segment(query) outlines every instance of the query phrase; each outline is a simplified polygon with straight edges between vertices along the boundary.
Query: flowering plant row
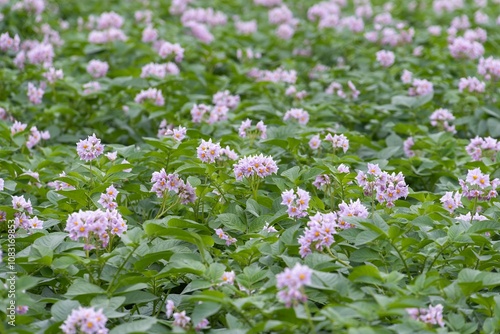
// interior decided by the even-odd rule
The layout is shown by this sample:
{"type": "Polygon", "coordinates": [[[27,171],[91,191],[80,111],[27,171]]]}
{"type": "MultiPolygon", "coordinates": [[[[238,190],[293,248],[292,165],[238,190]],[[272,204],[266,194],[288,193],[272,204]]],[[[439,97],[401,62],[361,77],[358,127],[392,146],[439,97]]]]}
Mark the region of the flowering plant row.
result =
{"type": "Polygon", "coordinates": [[[495,52],[500,39],[500,4],[499,0],[359,1],[299,1],[275,0],[231,1],[175,0],[107,1],[0,0],[0,283],[0,333],[164,333],[168,332],[243,333],[500,333],[499,216],[500,158],[500,111],[498,104],[500,61],[495,52]]]}

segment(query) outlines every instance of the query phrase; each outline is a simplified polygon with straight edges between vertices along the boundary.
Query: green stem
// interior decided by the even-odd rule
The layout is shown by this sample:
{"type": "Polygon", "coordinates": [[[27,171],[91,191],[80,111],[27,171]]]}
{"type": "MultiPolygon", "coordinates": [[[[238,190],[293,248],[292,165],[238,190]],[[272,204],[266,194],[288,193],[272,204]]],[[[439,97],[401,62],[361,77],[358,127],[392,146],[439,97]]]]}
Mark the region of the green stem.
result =
{"type": "MultiPolygon", "coordinates": [[[[312,319],[311,313],[308,305],[308,301],[305,301],[304,306],[304,308],[308,321],[311,331],[310,333],[314,333],[315,334],[316,332],[312,319]]],[[[306,294],[305,293],[302,287],[302,293],[306,294]]]]}
{"type": "Polygon", "coordinates": [[[390,245],[395,249],[403,263],[409,280],[411,279],[410,271],[406,261],[405,259],[398,248],[391,242],[390,245]]]}
{"type": "Polygon", "coordinates": [[[93,189],[93,182],[94,184],[92,169],[92,160],[90,160],[90,175],[91,179],[90,186],[91,184],[91,189],[93,189]]]}
{"type": "Polygon", "coordinates": [[[427,272],[431,269],[432,269],[433,266],[435,262],[444,251],[447,248],[452,244],[447,244],[446,246],[441,248],[441,249],[435,257],[431,263],[426,271],[427,272]]]}
{"type": "Polygon", "coordinates": [[[479,268],[480,260],[480,256],[484,248],[485,244],[483,244],[480,249],[479,254],[479,256],[475,265],[474,270],[477,270],[478,266],[479,268]]]}
{"type": "Polygon", "coordinates": [[[331,257],[335,260],[343,265],[348,268],[352,268],[352,266],[351,266],[347,263],[342,260],[341,260],[336,256],[335,256],[329,247],[326,248],[331,257]]]}
{"type": "Polygon", "coordinates": [[[139,246],[139,244],[136,244],[129,254],[122,263],[115,274],[111,282],[108,287],[107,292],[108,296],[111,291],[112,287],[114,286],[114,282],[115,282],[118,275],[124,267],[134,252],[136,251],[139,246]]]}

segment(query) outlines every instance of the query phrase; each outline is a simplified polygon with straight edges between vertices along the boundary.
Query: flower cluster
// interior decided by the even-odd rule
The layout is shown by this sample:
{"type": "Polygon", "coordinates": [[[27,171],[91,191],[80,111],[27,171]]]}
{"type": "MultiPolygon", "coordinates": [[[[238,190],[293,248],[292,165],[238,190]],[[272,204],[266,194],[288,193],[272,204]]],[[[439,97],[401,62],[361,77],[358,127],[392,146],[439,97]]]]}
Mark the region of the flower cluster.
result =
{"type": "Polygon", "coordinates": [[[235,275],[234,271],[229,271],[231,272],[224,272],[221,278],[222,282],[218,285],[230,284],[228,285],[234,285],[234,281],[236,276],[235,275]]]}
{"type": "Polygon", "coordinates": [[[335,94],[340,97],[344,99],[346,99],[350,97],[351,99],[355,100],[359,97],[360,93],[360,92],[356,87],[351,81],[348,81],[347,85],[349,89],[347,93],[343,88],[341,84],[337,82],[334,81],[326,88],[325,93],[330,95],[334,95],[335,94]]]}
{"type": "Polygon", "coordinates": [[[457,59],[461,58],[472,59],[477,59],[483,55],[485,50],[484,51],[484,46],[480,43],[476,41],[472,41],[463,37],[458,37],[453,39],[453,40],[448,46],[450,53],[452,57],[457,59]]]}
{"type": "Polygon", "coordinates": [[[89,308],[80,307],[77,309],[73,309],[71,313],[60,327],[60,328],[64,334],[74,334],[78,333],[93,334],[105,334],[109,332],[109,331],[106,327],[107,318],[104,314],[102,308],[96,311],[93,307],[89,308]]]}
{"type": "Polygon", "coordinates": [[[308,94],[306,90],[297,91],[297,88],[293,85],[291,86],[290,86],[286,89],[285,94],[287,96],[292,96],[298,100],[301,100],[305,98],[308,94]]]}
{"type": "Polygon", "coordinates": [[[165,41],[160,41],[156,43],[155,47],[160,57],[164,59],[173,56],[173,58],[176,62],[180,62],[183,60],[184,56],[184,49],[178,44],[177,43],[173,44],[169,42],[165,41]]]}
{"type": "Polygon", "coordinates": [[[45,92],[42,84],[38,89],[32,82],[28,83],[28,87],[27,96],[31,103],[36,105],[42,103],[42,100],[45,92]]]}
{"type": "Polygon", "coordinates": [[[329,185],[331,182],[330,177],[326,174],[321,174],[316,177],[314,183],[313,181],[313,186],[314,186],[318,189],[326,185],[329,185]]]}
{"type": "Polygon", "coordinates": [[[99,82],[93,81],[91,81],[83,85],[84,90],[83,91],[83,95],[87,95],[91,94],[96,93],[101,90],[101,86],[100,86],[99,82]]]}
{"type": "Polygon", "coordinates": [[[290,218],[301,218],[306,216],[308,207],[309,207],[310,195],[308,192],[298,187],[295,193],[293,189],[283,192],[281,196],[282,200],[281,204],[287,206],[287,212],[290,218]]]}
{"type": "Polygon", "coordinates": [[[413,79],[412,85],[413,86],[409,88],[408,93],[411,96],[422,96],[427,95],[433,93],[433,84],[427,80],[425,79],[413,79]]]}
{"type": "MultiPolygon", "coordinates": [[[[23,196],[12,196],[12,207],[19,211],[14,214],[14,225],[16,229],[20,227],[24,229],[29,232],[33,229],[43,229],[43,221],[40,220],[35,216],[31,218],[27,214],[33,214],[33,208],[30,199],[26,200],[23,196]]],[[[3,187],[3,178],[2,180],[2,189],[3,187]]]]}
{"type": "Polygon", "coordinates": [[[480,161],[483,155],[488,157],[494,161],[498,152],[500,151],[500,142],[495,139],[491,137],[482,138],[478,136],[474,137],[476,138],[471,139],[469,144],[466,146],[466,150],[469,155],[473,161],[480,161]]]}
{"type": "Polygon", "coordinates": [[[368,163],[368,169],[366,173],[362,171],[358,171],[356,178],[359,186],[363,187],[364,193],[365,195],[370,196],[375,195],[375,197],[379,203],[386,203],[387,207],[393,207],[396,200],[407,196],[409,191],[404,179],[403,175],[401,172],[397,174],[394,173],[390,174],[381,170],[378,164],[374,164],[368,163]]]}
{"type": "Polygon", "coordinates": [[[34,126],[30,128],[30,134],[26,143],[26,146],[30,149],[32,148],[39,143],[42,139],[46,140],[50,139],[50,133],[47,131],[40,131],[34,126]]]}
{"type": "Polygon", "coordinates": [[[108,210],[104,211],[100,210],[90,211],[81,211],[70,214],[67,220],[65,231],[69,232],[69,237],[73,240],[77,241],[81,238],[83,238],[85,243],[84,249],[89,250],[95,248],[99,241],[103,248],[107,246],[110,238],[109,234],[121,236],[127,229],[126,222],[118,211],[114,210],[108,210]]]}
{"type": "Polygon", "coordinates": [[[278,168],[276,163],[271,156],[263,156],[262,154],[257,156],[246,156],[242,158],[235,164],[233,166],[234,173],[236,180],[242,180],[244,176],[247,178],[255,175],[261,178],[277,173],[278,168]]]}
{"type": "Polygon", "coordinates": [[[47,80],[50,84],[54,84],[57,80],[59,80],[63,79],[64,75],[63,71],[60,69],[56,70],[54,67],[50,67],[43,75],[47,80]]]}
{"type": "Polygon", "coordinates": [[[158,36],[158,31],[151,26],[147,26],[142,32],[142,42],[147,43],[153,42],[157,40],[158,36]]]}
{"type": "Polygon", "coordinates": [[[471,93],[477,92],[478,93],[484,93],[485,91],[486,86],[484,82],[478,80],[477,78],[473,77],[469,77],[465,78],[461,78],[458,87],[459,87],[459,91],[462,92],[465,90],[469,91],[471,93]]]}
{"type": "Polygon", "coordinates": [[[430,117],[430,122],[432,126],[437,127],[441,129],[452,133],[456,133],[455,127],[454,125],[450,125],[449,121],[453,121],[455,118],[449,110],[441,108],[433,112],[430,117]]]}
{"type": "Polygon", "coordinates": [[[0,50],[4,52],[10,51],[17,52],[19,51],[20,42],[20,38],[17,34],[12,38],[10,37],[8,32],[6,32],[0,35],[0,50]]]}
{"type": "MultiPolygon", "coordinates": [[[[49,181],[48,186],[53,188],[56,190],[74,190],[75,188],[75,187],[65,182],[57,180],[51,182],[50,183],[49,181]]],[[[59,174],[59,177],[66,177],[66,174],[63,170],[63,172],[59,174]]]]}
{"type": "Polygon", "coordinates": [[[151,182],[154,183],[152,187],[151,192],[156,192],[157,196],[161,199],[164,195],[166,190],[171,191],[177,194],[181,200],[181,203],[184,204],[192,203],[196,200],[196,196],[194,188],[190,184],[189,182],[185,182],[179,178],[178,174],[166,174],[165,169],[163,169],[159,172],[154,172],[152,176],[151,182]]]}
{"type": "MultiPolygon", "coordinates": [[[[31,48],[26,54],[29,63],[36,65],[40,65],[49,66],[52,64],[54,56],[55,56],[53,47],[51,44],[43,43],[37,43],[31,47],[31,48]]],[[[23,50],[17,55],[24,55],[23,50]]]]}
{"type": "Polygon", "coordinates": [[[302,109],[298,108],[292,108],[285,113],[283,120],[285,121],[291,118],[298,120],[298,124],[304,125],[308,123],[309,119],[309,113],[306,111],[302,109]]]}
{"type": "Polygon", "coordinates": [[[231,110],[235,109],[238,105],[240,101],[240,99],[239,95],[231,95],[229,91],[225,90],[217,93],[213,95],[213,98],[212,103],[217,106],[222,106],[226,107],[230,110],[231,110]]]}
{"type": "Polygon", "coordinates": [[[150,88],[146,90],[140,90],[142,91],[138,94],[137,94],[134,100],[137,103],[142,103],[146,100],[151,100],[158,106],[163,106],[165,102],[164,98],[162,94],[161,90],[154,88],[150,88]]]}
{"type": "Polygon", "coordinates": [[[293,84],[297,81],[297,72],[294,70],[286,70],[282,68],[279,68],[273,71],[265,70],[260,70],[254,67],[248,74],[248,76],[254,79],[259,82],[265,81],[272,82],[276,83],[281,82],[293,84]]]}
{"type": "Polygon", "coordinates": [[[215,230],[216,235],[222,240],[226,241],[226,245],[228,246],[236,242],[238,240],[230,236],[226,233],[220,228],[219,228],[215,230]]]}
{"type": "Polygon", "coordinates": [[[337,135],[336,133],[333,137],[331,134],[327,134],[325,138],[325,141],[330,141],[332,144],[333,149],[340,148],[342,149],[344,153],[346,153],[349,147],[349,140],[343,134],[337,135]]]}
{"type": "Polygon", "coordinates": [[[500,59],[496,59],[492,57],[487,57],[489,58],[481,58],[478,65],[477,70],[479,74],[483,76],[487,80],[498,80],[500,77],[500,59]]]}
{"type": "Polygon", "coordinates": [[[462,196],[458,191],[454,193],[452,192],[446,192],[440,199],[440,200],[443,205],[443,207],[451,213],[453,213],[455,209],[459,207],[463,207],[461,200],[462,196]]]}
{"type": "Polygon", "coordinates": [[[254,129],[248,131],[252,126],[252,122],[250,119],[246,119],[248,120],[243,121],[239,128],[238,133],[239,131],[239,136],[243,138],[247,137],[247,132],[249,132],[249,136],[252,137],[259,135],[261,139],[266,139],[267,137],[267,127],[264,123],[263,121],[259,121],[256,125],[254,129]]]}
{"type": "Polygon", "coordinates": [[[369,214],[367,208],[361,203],[359,199],[354,202],[351,200],[349,204],[348,204],[343,201],[339,206],[339,210],[337,212],[338,227],[342,229],[354,228],[354,225],[347,222],[345,219],[351,217],[367,218],[369,214]]]}
{"type": "Polygon", "coordinates": [[[440,327],[444,327],[443,314],[442,316],[443,306],[439,304],[435,306],[429,306],[429,308],[410,308],[406,309],[407,313],[409,314],[412,319],[420,321],[426,323],[434,325],[439,325],[440,327]]]}
{"type": "Polygon", "coordinates": [[[212,124],[220,121],[227,120],[227,115],[229,110],[227,106],[221,105],[217,106],[211,106],[203,104],[195,104],[191,110],[192,121],[195,123],[201,123],[203,120],[205,115],[208,113],[209,117],[205,119],[208,124],[212,124]]]}
{"type": "Polygon", "coordinates": [[[413,73],[405,69],[403,72],[403,74],[401,76],[401,81],[405,84],[410,84],[412,81],[413,73]]]}
{"type": "Polygon", "coordinates": [[[121,29],[124,22],[124,20],[121,16],[114,12],[103,12],[97,19],[97,29],[90,32],[88,39],[89,43],[98,44],[103,44],[115,41],[126,41],[127,37],[121,29]]]}
{"type": "Polygon", "coordinates": [[[382,67],[389,67],[393,65],[395,60],[395,56],[393,52],[391,51],[383,50],[376,52],[376,58],[382,67]]]}
{"type": "Polygon", "coordinates": [[[171,137],[175,140],[181,142],[186,136],[187,129],[184,127],[180,126],[174,129],[172,125],[167,125],[167,124],[166,120],[162,120],[158,132],[158,136],[159,138],[164,137],[171,137]]]}
{"type": "Polygon", "coordinates": [[[468,214],[462,215],[458,215],[455,219],[467,222],[476,221],[483,221],[488,219],[488,218],[476,212],[474,215],[471,215],[471,212],[466,213],[468,214]]]}
{"type": "Polygon", "coordinates": [[[256,20],[244,21],[237,20],[235,23],[235,27],[239,34],[242,35],[250,35],[256,32],[257,30],[257,22],[256,20]]]}
{"type": "Polygon", "coordinates": [[[313,271],[308,266],[297,263],[292,269],[287,268],[281,273],[276,275],[277,284],[276,285],[280,290],[277,295],[278,299],[286,305],[286,307],[290,307],[298,302],[303,303],[307,301],[307,297],[304,292],[303,287],[307,285],[311,284],[311,280],[313,271]]]}
{"type": "Polygon", "coordinates": [[[179,75],[180,71],[176,64],[171,62],[165,63],[167,64],[162,64],[150,63],[142,67],[140,78],[144,78],[155,77],[162,79],[168,74],[171,75],[179,75]]]}
{"type": "Polygon", "coordinates": [[[87,161],[91,161],[95,159],[103,153],[104,149],[104,145],[101,144],[101,140],[99,139],[93,133],[93,135],[84,140],[80,140],[77,144],[77,152],[81,160],[87,161]]]}
{"type": "Polygon", "coordinates": [[[413,137],[409,137],[404,141],[403,146],[404,154],[408,157],[410,158],[415,156],[415,153],[412,149],[415,143],[413,137]]]}
{"type": "Polygon", "coordinates": [[[89,43],[96,44],[103,44],[115,41],[126,41],[127,37],[124,32],[120,29],[114,28],[110,28],[102,31],[97,30],[91,31],[88,38],[89,43]]]}
{"type": "Polygon", "coordinates": [[[209,163],[213,163],[220,158],[221,154],[221,148],[220,143],[212,143],[212,139],[209,139],[209,141],[202,140],[201,144],[198,146],[197,151],[197,155],[199,159],[203,162],[209,163]]]}
{"type": "Polygon", "coordinates": [[[27,124],[22,123],[18,121],[14,121],[13,125],[11,127],[11,134],[13,135],[21,132],[25,130],[27,126],[27,124]]]}
{"type": "MultiPolygon", "coordinates": [[[[166,305],[166,314],[167,318],[174,318],[172,325],[175,326],[180,327],[184,329],[188,329],[190,325],[191,318],[186,315],[186,311],[179,312],[176,308],[174,302],[171,300],[167,300],[166,305]]],[[[207,319],[202,319],[199,324],[195,325],[195,330],[198,331],[208,328],[209,322],[207,319]]]]}
{"type": "Polygon", "coordinates": [[[300,245],[299,252],[303,258],[312,253],[311,249],[314,245],[314,248],[319,251],[322,251],[324,247],[330,247],[334,241],[334,237],[333,235],[337,233],[336,229],[337,225],[337,217],[336,213],[328,213],[326,214],[318,213],[310,218],[304,231],[304,236],[299,237],[298,241],[300,245]]]}
{"type": "Polygon", "coordinates": [[[98,199],[98,203],[106,209],[111,210],[112,210],[116,209],[118,205],[115,201],[117,197],[118,193],[117,189],[112,185],[106,189],[106,192],[102,193],[99,200],[98,199]]]}
{"type": "Polygon", "coordinates": [[[87,72],[94,78],[100,78],[106,76],[107,73],[109,69],[109,67],[108,63],[103,61],[97,60],[91,60],[87,66],[87,72]]]}
{"type": "Polygon", "coordinates": [[[467,199],[489,200],[498,196],[496,189],[500,186],[500,179],[496,178],[490,181],[490,175],[482,173],[479,167],[470,171],[469,169],[466,179],[460,179],[459,183],[462,189],[462,196],[469,198],[467,199]]]}

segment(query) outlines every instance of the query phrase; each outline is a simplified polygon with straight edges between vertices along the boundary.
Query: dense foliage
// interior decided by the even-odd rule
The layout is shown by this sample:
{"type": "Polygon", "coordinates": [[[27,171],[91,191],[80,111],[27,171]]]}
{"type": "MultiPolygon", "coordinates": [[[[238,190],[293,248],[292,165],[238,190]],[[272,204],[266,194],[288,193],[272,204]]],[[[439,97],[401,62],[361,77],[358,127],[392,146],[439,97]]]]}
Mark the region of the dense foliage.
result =
{"type": "Polygon", "coordinates": [[[500,110],[498,106],[500,0],[356,1],[221,0],[61,1],[51,0],[0,0],[0,243],[4,254],[0,268],[0,333],[162,333],[171,332],[244,333],[500,333],[500,239],[499,162],[500,110]]]}

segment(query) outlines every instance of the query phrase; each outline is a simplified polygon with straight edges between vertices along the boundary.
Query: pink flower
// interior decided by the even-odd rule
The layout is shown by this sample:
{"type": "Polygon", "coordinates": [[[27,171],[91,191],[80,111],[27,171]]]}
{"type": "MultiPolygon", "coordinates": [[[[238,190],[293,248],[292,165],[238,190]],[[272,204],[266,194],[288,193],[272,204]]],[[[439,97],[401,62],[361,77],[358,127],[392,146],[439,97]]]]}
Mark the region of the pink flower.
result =
{"type": "Polygon", "coordinates": [[[226,245],[229,246],[237,241],[236,239],[232,237],[225,233],[222,229],[219,228],[215,230],[216,235],[221,239],[226,241],[226,245]]]}
{"type": "Polygon", "coordinates": [[[209,139],[209,141],[202,140],[201,144],[198,146],[197,151],[197,155],[199,159],[203,162],[213,163],[217,160],[220,159],[220,152],[221,148],[220,143],[212,143],[212,139],[209,139]]]}
{"type": "Polygon", "coordinates": [[[257,30],[257,22],[256,20],[252,20],[250,21],[239,21],[235,22],[235,27],[239,34],[244,35],[250,35],[256,32],[257,30]]]}
{"type": "Polygon", "coordinates": [[[336,133],[333,137],[330,133],[325,137],[325,141],[330,141],[332,144],[333,149],[337,148],[341,148],[345,154],[349,147],[349,140],[343,134],[337,135],[336,133]]]}
{"type": "Polygon", "coordinates": [[[412,96],[421,96],[433,93],[433,84],[427,80],[423,79],[414,79],[412,83],[413,87],[409,88],[409,95],[412,96]]]}
{"type": "Polygon", "coordinates": [[[404,84],[408,84],[412,82],[412,72],[409,71],[405,69],[403,72],[402,77],[401,75],[401,80],[404,84]]]}
{"type": "Polygon", "coordinates": [[[281,204],[286,205],[288,208],[287,212],[290,218],[299,218],[303,217],[307,215],[307,210],[309,206],[310,196],[308,192],[302,189],[297,188],[296,193],[291,189],[282,193],[282,200],[281,204]]]}
{"type": "Polygon", "coordinates": [[[412,149],[414,142],[413,137],[409,137],[404,141],[403,146],[404,153],[407,157],[411,157],[415,156],[415,152],[412,149]]]}
{"type": "Polygon", "coordinates": [[[43,75],[47,80],[50,84],[54,84],[57,80],[63,79],[64,75],[63,76],[63,72],[61,69],[57,70],[53,67],[50,67],[43,75]]]}
{"type": "Polygon", "coordinates": [[[147,100],[151,100],[158,106],[163,106],[165,102],[161,90],[159,90],[155,88],[150,88],[146,90],[142,90],[139,94],[137,94],[134,100],[137,103],[142,103],[147,100]]]}
{"type": "Polygon", "coordinates": [[[157,48],[156,48],[161,58],[165,58],[169,57],[173,55],[176,62],[180,62],[183,60],[184,54],[184,49],[178,44],[174,44],[164,41],[160,41],[157,48]]]}
{"type": "Polygon", "coordinates": [[[245,177],[250,177],[256,175],[261,178],[277,173],[278,168],[276,163],[271,156],[264,157],[262,154],[257,156],[246,156],[242,158],[235,164],[233,166],[234,173],[236,180],[241,180],[245,177]]]}
{"type": "Polygon", "coordinates": [[[461,202],[461,194],[458,192],[452,193],[454,192],[446,192],[445,195],[440,198],[440,200],[443,205],[443,207],[451,213],[453,213],[455,209],[459,207],[463,207],[462,203],[461,202]]]}
{"type": "Polygon", "coordinates": [[[298,263],[291,269],[287,268],[281,273],[276,275],[277,284],[276,285],[280,290],[277,295],[278,299],[288,307],[290,307],[298,302],[307,302],[307,296],[301,291],[303,286],[311,284],[311,279],[313,271],[308,267],[298,263]]]}
{"type": "Polygon", "coordinates": [[[231,272],[224,272],[224,273],[221,278],[222,282],[221,281],[220,285],[227,284],[234,285],[235,275],[234,271],[229,271],[231,272]]]}
{"type": "Polygon", "coordinates": [[[283,120],[287,120],[291,118],[298,120],[298,123],[303,125],[307,124],[309,120],[309,116],[308,112],[302,109],[298,108],[292,108],[285,113],[283,120]]]}
{"type": "Polygon", "coordinates": [[[484,82],[478,80],[477,78],[473,77],[469,77],[465,78],[461,78],[459,84],[459,91],[462,92],[465,90],[467,90],[471,93],[475,92],[480,93],[484,93],[486,87],[484,82]]]}
{"type": "Polygon", "coordinates": [[[101,143],[101,140],[99,139],[93,133],[93,135],[84,140],[80,140],[77,144],[77,152],[80,157],[80,159],[86,161],[90,161],[95,159],[103,153],[104,147],[101,143]]]}
{"type": "Polygon", "coordinates": [[[442,316],[443,306],[439,304],[435,306],[429,306],[429,309],[423,308],[418,309],[416,308],[412,308],[406,309],[407,313],[415,320],[434,325],[439,325],[440,327],[444,327],[443,314],[442,316]]]}
{"type": "Polygon", "coordinates": [[[10,51],[17,52],[19,51],[20,42],[20,38],[17,34],[12,38],[10,37],[8,32],[6,32],[0,35],[0,50],[4,52],[10,51]]]}
{"type": "Polygon", "coordinates": [[[83,85],[84,90],[82,94],[87,95],[98,92],[101,88],[100,84],[94,80],[83,85]]]}
{"type": "Polygon", "coordinates": [[[174,319],[173,324],[173,326],[177,326],[182,328],[186,328],[188,326],[191,319],[190,317],[186,316],[186,312],[184,311],[180,312],[175,312],[173,315],[174,319]]]}
{"type": "Polygon", "coordinates": [[[310,148],[314,150],[317,150],[321,144],[321,141],[319,135],[315,135],[310,139],[309,144],[310,148]]]}
{"type": "Polygon", "coordinates": [[[40,104],[42,103],[42,99],[44,94],[44,89],[40,87],[38,88],[33,84],[32,83],[28,83],[28,90],[27,95],[31,103],[36,104],[34,105],[40,104]]]}
{"type": "Polygon", "coordinates": [[[170,318],[172,316],[175,309],[175,305],[173,301],[171,300],[167,300],[166,305],[166,314],[167,318],[170,318]]]}
{"type": "Polygon", "coordinates": [[[150,26],[149,26],[145,28],[142,33],[142,42],[147,43],[156,41],[158,37],[158,31],[152,27],[150,26]]]}
{"type": "Polygon", "coordinates": [[[444,129],[444,130],[452,133],[456,133],[455,126],[450,125],[449,121],[453,121],[455,118],[451,112],[449,110],[440,108],[433,112],[430,117],[430,122],[432,126],[438,127],[444,129]]]}
{"type": "Polygon", "coordinates": [[[89,308],[79,307],[78,309],[74,309],[64,322],[60,327],[60,328],[64,334],[73,334],[79,332],[90,334],[107,334],[109,331],[105,326],[108,319],[104,314],[102,308],[96,311],[93,307],[89,308]]]}
{"type": "Polygon", "coordinates": [[[87,66],[87,72],[94,78],[100,78],[106,76],[106,74],[109,68],[109,66],[107,62],[105,62],[97,60],[91,60],[87,66]]]}
{"type": "Polygon", "coordinates": [[[393,65],[395,60],[395,56],[393,52],[391,51],[381,50],[376,53],[376,57],[381,66],[385,67],[389,67],[393,65]]]}

